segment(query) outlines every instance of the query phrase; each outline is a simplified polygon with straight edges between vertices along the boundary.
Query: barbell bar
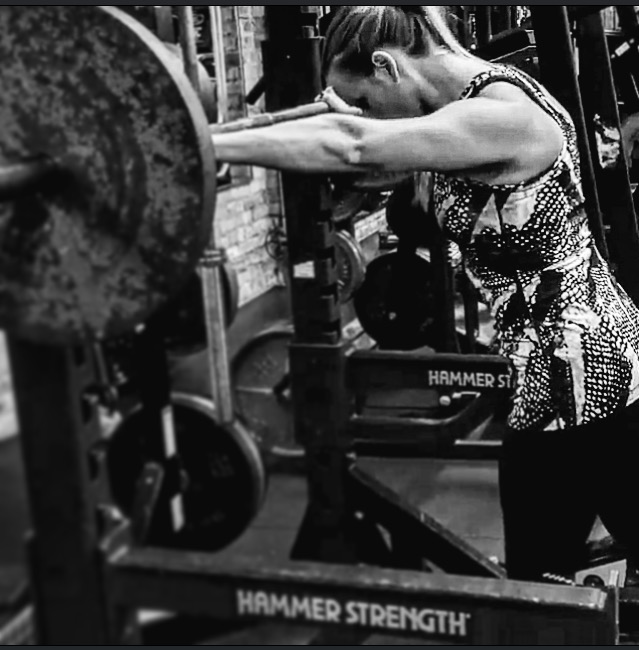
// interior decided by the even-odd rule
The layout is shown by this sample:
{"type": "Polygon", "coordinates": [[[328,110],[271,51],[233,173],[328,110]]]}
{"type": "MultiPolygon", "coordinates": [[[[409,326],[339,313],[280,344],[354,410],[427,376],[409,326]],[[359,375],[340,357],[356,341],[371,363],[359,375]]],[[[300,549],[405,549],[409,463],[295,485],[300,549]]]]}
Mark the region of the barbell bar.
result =
{"type": "Polygon", "coordinates": [[[278,124],[321,115],[329,113],[331,110],[327,103],[319,101],[314,103],[307,104],[292,108],[270,113],[265,113],[225,123],[209,125],[212,135],[216,135],[240,132],[252,129],[261,128],[278,124]]]}
{"type": "Polygon", "coordinates": [[[58,166],[52,159],[45,157],[37,157],[30,160],[26,160],[14,163],[6,164],[0,168],[0,200],[9,200],[19,196],[32,190],[35,190],[52,177],[53,173],[58,170],[58,166]]]}

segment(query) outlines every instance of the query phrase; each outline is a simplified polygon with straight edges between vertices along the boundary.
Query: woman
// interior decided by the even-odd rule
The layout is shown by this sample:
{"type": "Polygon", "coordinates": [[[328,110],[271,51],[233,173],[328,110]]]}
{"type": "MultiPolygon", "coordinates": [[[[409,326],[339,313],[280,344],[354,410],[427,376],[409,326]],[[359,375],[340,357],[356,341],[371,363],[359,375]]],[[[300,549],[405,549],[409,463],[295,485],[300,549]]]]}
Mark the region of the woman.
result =
{"type": "Polygon", "coordinates": [[[329,90],[322,95],[336,113],[253,131],[215,137],[215,145],[221,161],[305,172],[396,173],[433,172],[435,212],[446,235],[462,249],[470,276],[491,304],[500,352],[515,364],[517,384],[499,471],[509,576],[515,579],[538,580],[572,576],[580,567],[587,540],[598,515],[633,560],[639,548],[639,519],[634,515],[635,463],[639,456],[639,312],[615,281],[594,245],[585,214],[575,130],[568,114],[542,87],[520,71],[483,62],[465,51],[453,37],[440,7],[392,6],[342,6],[327,33],[324,71],[329,90]]]}

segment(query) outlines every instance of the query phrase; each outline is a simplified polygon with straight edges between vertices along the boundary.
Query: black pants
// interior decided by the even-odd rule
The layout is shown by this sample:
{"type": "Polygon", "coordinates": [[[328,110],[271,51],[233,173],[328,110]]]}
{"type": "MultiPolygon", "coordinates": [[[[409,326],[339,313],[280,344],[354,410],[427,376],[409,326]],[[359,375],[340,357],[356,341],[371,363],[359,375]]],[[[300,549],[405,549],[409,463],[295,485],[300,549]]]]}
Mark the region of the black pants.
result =
{"type": "Polygon", "coordinates": [[[630,560],[639,561],[639,402],[607,419],[562,431],[527,433],[511,431],[506,434],[500,468],[500,486],[505,532],[507,571],[511,579],[537,581],[546,573],[570,576],[584,567],[586,544],[598,515],[618,544],[624,547],[630,560]]]}

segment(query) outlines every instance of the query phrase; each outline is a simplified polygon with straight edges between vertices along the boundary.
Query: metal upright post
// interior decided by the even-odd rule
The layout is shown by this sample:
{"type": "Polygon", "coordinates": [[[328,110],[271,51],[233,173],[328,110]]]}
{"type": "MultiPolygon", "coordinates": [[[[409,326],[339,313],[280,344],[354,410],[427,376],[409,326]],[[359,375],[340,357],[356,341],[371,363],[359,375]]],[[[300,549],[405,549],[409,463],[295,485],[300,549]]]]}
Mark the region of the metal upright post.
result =
{"type": "Polygon", "coordinates": [[[495,36],[512,28],[512,7],[507,5],[491,6],[491,27],[492,35],[495,36]]]}
{"type": "MultiPolygon", "coordinates": [[[[357,561],[346,532],[348,517],[347,489],[348,449],[344,445],[343,436],[348,418],[348,398],[346,382],[346,346],[343,340],[330,183],[327,178],[284,172],[282,182],[291,284],[290,288],[295,334],[290,352],[292,392],[296,437],[306,451],[309,492],[309,508],[293,552],[294,558],[336,562],[357,561]]],[[[266,76],[266,110],[275,111],[313,101],[321,90],[321,40],[308,12],[302,13],[299,6],[267,6],[269,37],[262,48],[266,76]]]]}
{"type": "Polygon", "coordinates": [[[492,7],[487,5],[477,5],[475,8],[475,19],[476,29],[477,47],[480,48],[486,45],[491,39],[493,34],[492,27],[492,7]]]}

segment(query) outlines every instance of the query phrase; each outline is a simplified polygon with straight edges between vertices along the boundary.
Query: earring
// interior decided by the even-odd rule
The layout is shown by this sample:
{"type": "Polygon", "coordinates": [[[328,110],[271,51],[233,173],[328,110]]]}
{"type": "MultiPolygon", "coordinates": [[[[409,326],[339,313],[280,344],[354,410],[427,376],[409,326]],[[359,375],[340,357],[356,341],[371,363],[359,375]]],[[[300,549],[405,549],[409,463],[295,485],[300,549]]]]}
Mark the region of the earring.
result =
{"type": "Polygon", "coordinates": [[[372,56],[372,61],[375,67],[379,69],[383,69],[389,72],[395,83],[399,83],[400,77],[399,67],[394,57],[383,51],[375,51],[372,56]]]}

